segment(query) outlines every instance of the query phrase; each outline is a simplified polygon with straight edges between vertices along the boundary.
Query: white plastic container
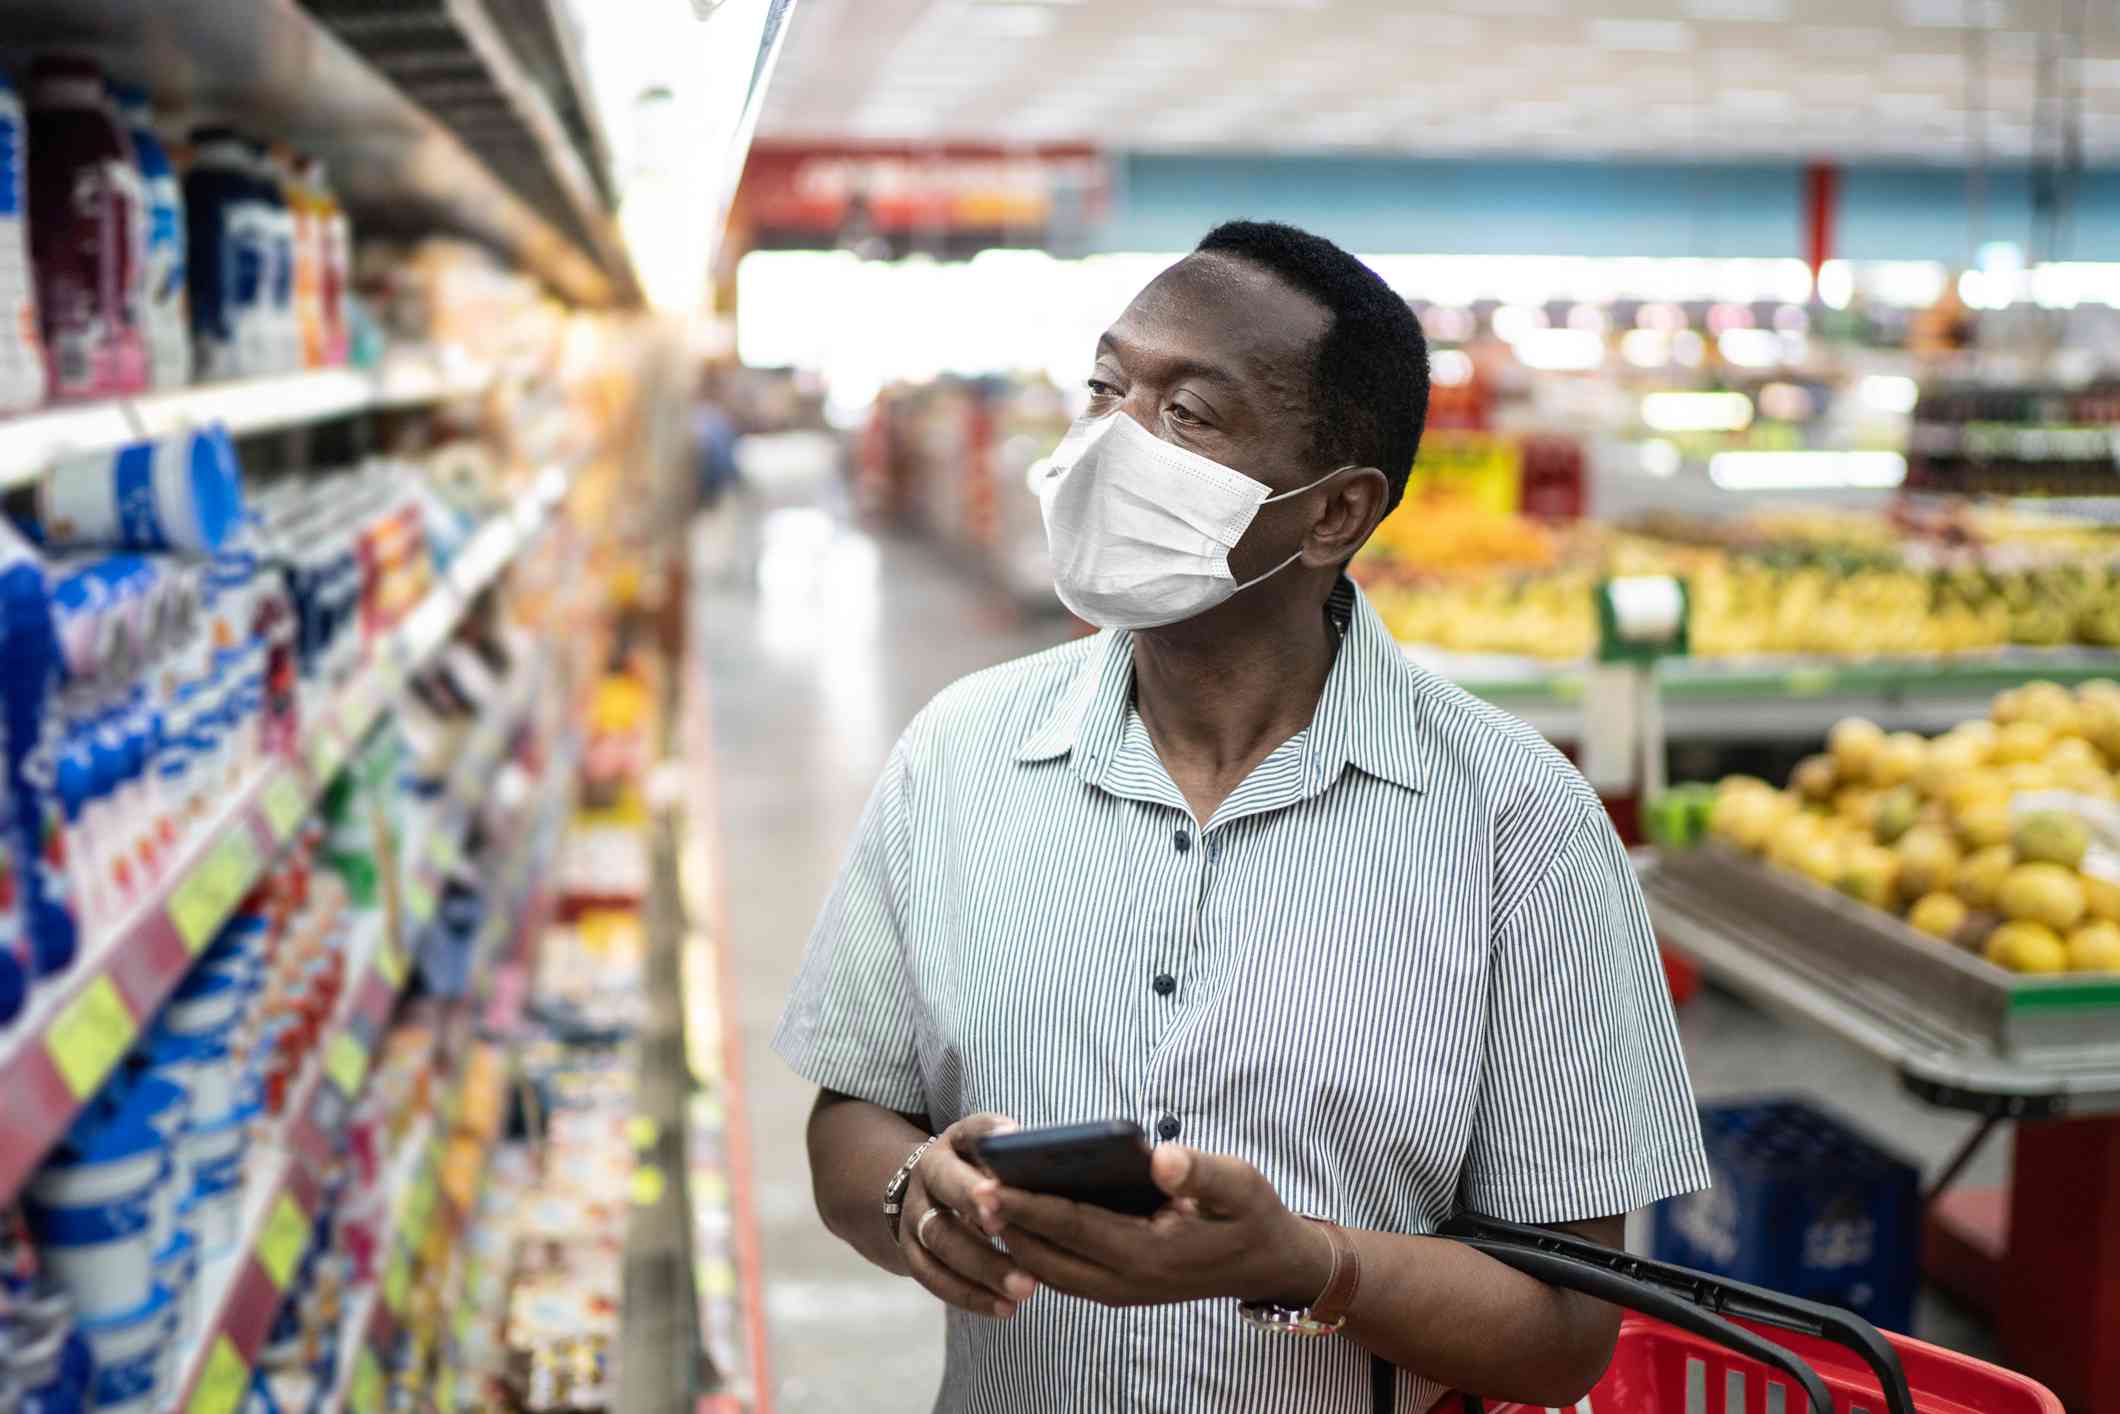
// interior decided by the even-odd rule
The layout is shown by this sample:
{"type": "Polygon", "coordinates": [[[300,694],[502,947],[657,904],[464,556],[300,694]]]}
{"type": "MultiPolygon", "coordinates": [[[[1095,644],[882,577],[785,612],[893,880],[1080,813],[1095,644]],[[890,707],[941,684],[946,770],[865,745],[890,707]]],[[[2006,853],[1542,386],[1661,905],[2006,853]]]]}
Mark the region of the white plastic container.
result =
{"type": "Polygon", "coordinates": [[[147,1301],[153,1290],[152,1204],[165,1157],[160,1138],[146,1124],[93,1111],[92,1127],[77,1130],[55,1151],[28,1187],[25,1214],[49,1272],[64,1286],[82,1317],[103,1317],[131,1311],[147,1301]]]}
{"type": "Polygon", "coordinates": [[[239,1235],[243,1189],[243,1166],[246,1144],[246,1129],[240,1119],[232,1118],[221,1123],[189,1129],[183,1141],[193,1176],[192,1200],[195,1207],[196,1233],[202,1261],[213,1261],[232,1249],[239,1235]]]}
{"type": "Polygon", "coordinates": [[[202,555],[216,551],[240,523],[242,512],[240,469],[227,431],[217,425],[185,434],[128,444],[114,451],[62,459],[46,470],[37,487],[36,516],[43,542],[53,547],[117,547],[148,551],[173,550],[202,555]]]}
{"type": "Polygon", "coordinates": [[[170,1034],[187,1037],[226,1037],[240,1015],[245,989],[240,980],[224,972],[193,972],[163,1012],[162,1025],[170,1034]]]}
{"type": "MultiPolygon", "coordinates": [[[[190,1096],[189,1127],[193,1129],[221,1124],[234,1116],[238,1097],[239,1070],[224,1036],[185,1037],[165,1034],[158,1039],[153,1053],[156,1072],[184,1086],[190,1096]]],[[[184,1146],[180,1143],[180,1165],[187,1161],[184,1146]]]]}
{"type": "Polygon", "coordinates": [[[170,1244],[157,1253],[154,1259],[154,1281],[170,1298],[177,1346],[188,1346],[196,1330],[198,1261],[197,1248],[189,1232],[180,1227],[174,1232],[170,1244]]]}
{"type": "Polygon", "coordinates": [[[139,1305],[120,1314],[81,1321],[79,1329],[93,1351],[95,1372],[88,1405],[100,1414],[155,1414],[164,1391],[163,1371],[170,1363],[169,1301],[165,1294],[156,1289],[139,1305]]]}

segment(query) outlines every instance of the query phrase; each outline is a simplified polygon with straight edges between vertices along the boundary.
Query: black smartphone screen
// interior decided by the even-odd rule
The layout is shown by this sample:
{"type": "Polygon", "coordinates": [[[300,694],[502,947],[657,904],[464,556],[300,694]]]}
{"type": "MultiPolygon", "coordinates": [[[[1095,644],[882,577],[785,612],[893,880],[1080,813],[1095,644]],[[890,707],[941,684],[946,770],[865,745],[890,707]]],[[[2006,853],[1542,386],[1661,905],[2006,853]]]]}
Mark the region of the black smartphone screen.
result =
{"type": "Polygon", "coordinates": [[[1137,1216],[1151,1215],[1169,1201],[1151,1178],[1149,1146],[1140,1127],[1124,1120],[1086,1124],[1044,1127],[985,1136],[973,1148],[979,1161],[1008,1187],[1066,1198],[1137,1216]]]}

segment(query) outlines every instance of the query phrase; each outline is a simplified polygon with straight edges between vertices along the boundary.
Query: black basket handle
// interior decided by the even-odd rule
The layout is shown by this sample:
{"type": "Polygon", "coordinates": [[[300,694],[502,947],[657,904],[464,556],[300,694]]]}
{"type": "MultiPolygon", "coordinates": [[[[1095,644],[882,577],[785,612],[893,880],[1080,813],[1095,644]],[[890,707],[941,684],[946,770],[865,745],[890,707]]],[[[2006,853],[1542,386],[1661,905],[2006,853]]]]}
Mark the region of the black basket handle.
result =
{"type": "Polygon", "coordinates": [[[1831,1341],[1859,1355],[1878,1379],[1889,1414],[1918,1414],[1897,1353],[1875,1328],[1847,1311],[1598,1246],[1557,1232],[1465,1214],[1451,1218],[1438,1231],[1551,1285],[1578,1291],[1655,1318],[1779,1369],[1804,1390],[1816,1414],[1827,1414],[1835,1406],[1814,1371],[1788,1351],[1722,1318],[1733,1316],[1831,1341]]]}

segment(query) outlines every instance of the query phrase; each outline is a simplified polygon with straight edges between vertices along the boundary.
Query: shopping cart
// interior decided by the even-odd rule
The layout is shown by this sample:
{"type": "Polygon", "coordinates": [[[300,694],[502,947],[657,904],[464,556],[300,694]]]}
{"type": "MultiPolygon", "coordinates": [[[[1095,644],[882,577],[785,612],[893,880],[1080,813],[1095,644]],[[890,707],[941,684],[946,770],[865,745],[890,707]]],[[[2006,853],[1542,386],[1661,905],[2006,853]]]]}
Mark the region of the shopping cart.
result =
{"type": "MultiPolygon", "coordinates": [[[[1582,1414],[1804,1414],[1805,1409],[1843,1414],[2066,1414],[2060,1401],[2042,1386],[2020,1375],[1906,1337],[1888,1336],[1846,1311],[1596,1246],[1554,1232],[1474,1217],[1458,1217],[1443,1226],[1442,1233],[1551,1285],[1587,1293],[1628,1310],[1609,1371],[1577,1409],[1582,1414]]],[[[1461,1397],[1463,1414],[1537,1414],[1533,1407],[1461,1397]]],[[[1441,1414],[1457,1414],[1446,1400],[1441,1414]]]]}

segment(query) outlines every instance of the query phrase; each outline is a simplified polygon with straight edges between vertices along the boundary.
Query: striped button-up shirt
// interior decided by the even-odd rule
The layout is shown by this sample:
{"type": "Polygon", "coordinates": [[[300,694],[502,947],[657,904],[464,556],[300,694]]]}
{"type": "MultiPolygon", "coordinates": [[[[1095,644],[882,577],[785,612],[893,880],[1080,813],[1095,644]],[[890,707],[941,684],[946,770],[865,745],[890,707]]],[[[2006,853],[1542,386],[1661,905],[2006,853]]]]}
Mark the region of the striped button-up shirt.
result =
{"type": "MultiPolygon", "coordinates": [[[[1253,1162],[1290,1208],[1359,1228],[1423,1235],[1460,1209],[1533,1224],[1609,1216],[1707,1184],[1696,1112],[1644,903],[1597,797],[1564,759],[1526,726],[1407,661],[1357,588],[1343,579],[1330,605],[1342,639],[1310,725],[1278,747],[1200,825],[1163,766],[1133,703],[1132,635],[1111,631],[976,674],[943,691],[910,725],[890,756],[814,934],[774,1043],[791,1066],[819,1085],[945,1125],[973,1111],[999,1111],[1027,1126],[1129,1117],[1152,1135],[1253,1162]]],[[[1232,1300],[1116,1310],[1043,1289],[1005,1323],[950,1311],[941,1412],[1109,1411],[1369,1413],[1372,1359],[1351,1340],[1277,1338],[1243,1323],[1232,1300]]],[[[1442,1390],[1411,1371],[1398,1373],[1394,1406],[1425,1411],[1442,1390]]]]}

